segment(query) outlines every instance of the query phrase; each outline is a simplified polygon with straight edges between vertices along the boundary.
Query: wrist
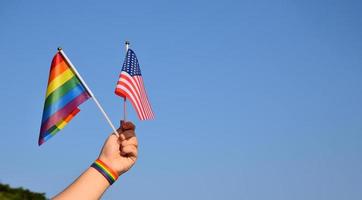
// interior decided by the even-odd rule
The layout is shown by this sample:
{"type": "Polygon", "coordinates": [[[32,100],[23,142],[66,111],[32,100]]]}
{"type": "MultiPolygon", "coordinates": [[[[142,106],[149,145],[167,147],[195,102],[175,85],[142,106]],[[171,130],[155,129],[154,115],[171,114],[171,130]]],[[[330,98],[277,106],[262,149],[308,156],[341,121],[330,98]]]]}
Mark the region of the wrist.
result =
{"type": "Polygon", "coordinates": [[[97,170],[109,183],[111,185],[118,179],[119,175],[119,174],[112,169],[109,165],[102,160],[98,158],[97,160],[92,163],[91,167],[97,170]]]}
{"type": "Polygon", "coordinates": [[[117,175],[120,176],[124,173],[127,172],[127,169],[121,164],[118,161],[119,158],[110,158],[109,156],[105,156],[101,154],[98,158],[99,159],[109,166],[114,172],[116,172],[117,175]]]}

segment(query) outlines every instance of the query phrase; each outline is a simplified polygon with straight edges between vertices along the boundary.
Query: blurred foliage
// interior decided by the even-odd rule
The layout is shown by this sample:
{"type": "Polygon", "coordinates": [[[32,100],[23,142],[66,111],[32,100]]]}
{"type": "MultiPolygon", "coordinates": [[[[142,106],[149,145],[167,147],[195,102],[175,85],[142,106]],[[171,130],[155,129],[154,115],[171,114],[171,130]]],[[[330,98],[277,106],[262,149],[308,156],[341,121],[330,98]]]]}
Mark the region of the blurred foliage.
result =
{"type": "Polygon", "coordinates": [[[0,183],[0,200],[45,200],[47,199],[45,195],[45,193],[41,193],[31,192],[30,190],[21,188],[11,188],[9,185],[3,184],[0,183]]]}

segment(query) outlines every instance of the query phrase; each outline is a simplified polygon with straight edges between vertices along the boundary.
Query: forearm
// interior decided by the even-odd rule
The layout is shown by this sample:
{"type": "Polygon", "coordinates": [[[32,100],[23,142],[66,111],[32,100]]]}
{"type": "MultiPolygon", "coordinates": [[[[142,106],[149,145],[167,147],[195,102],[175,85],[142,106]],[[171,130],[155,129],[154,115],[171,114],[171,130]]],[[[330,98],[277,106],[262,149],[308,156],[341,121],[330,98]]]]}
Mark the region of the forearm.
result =
{"type": "Polygon", "coordinates": [[[123,174],[131,168],[137,159],[138,149],[137,151],[138,143],[135,134],[135,126],[130,122],[122,122],[120,127],[117,131],[119,132],[119,136],[113,134],[109,136],[105,143],[97,160],[80,176],[69,186],[65,190],[54,197],[53,200],[93,200],[100,199],[102,195],[110,185],[116,181],[119,175],[123,174]]]}
{"type": "Polygon", "coordinates": [[[105,191],[110,185],[110,184],[105,177],[94,168],[90,167],[67,188],[62,192],[53,198],[53,200],[89,200],[93,200],[100,199],[100,198],[105,191]]]}

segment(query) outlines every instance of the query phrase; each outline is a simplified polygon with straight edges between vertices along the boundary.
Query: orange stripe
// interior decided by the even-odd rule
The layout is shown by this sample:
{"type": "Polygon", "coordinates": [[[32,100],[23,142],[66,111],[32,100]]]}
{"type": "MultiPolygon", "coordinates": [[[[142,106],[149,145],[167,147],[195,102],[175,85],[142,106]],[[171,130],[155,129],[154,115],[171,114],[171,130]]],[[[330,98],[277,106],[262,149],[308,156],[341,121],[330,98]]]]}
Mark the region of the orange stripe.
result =
{"type": "Polygon", "coordinates": [[[117,174],[107,165],[99,159],[97,159],[96,162],[97,162],[103,167],[109,171],[112,176],[113,176],[115,180],[118,178],[117,174]]]}
{"type": "Polygon", "coordinates": [[[61,62],[60,62],[56,65],[51,68],[51,71],[49,77],[48,83],[49,83],[59,75],[63,73],[63,72],[69,68],[69,67],[66,62],[62,60],[61,62]]]}
{"type": "Polygon", "coordinates": [[[64,121],[68,123],[79,111],[80,113],[80,109],[78,108],[77,108],[65,118],[64,121]]]}
{"type": "Polygon", "coordinates": [[[58,74],[50,83],[49,81],[46,94],[46,98],[47,97],[58,88],[60,87],[68,81],[75,76],[75,75],[71,69],[69,67],[68,69],[63,72],[64,73],[58,74]]]}

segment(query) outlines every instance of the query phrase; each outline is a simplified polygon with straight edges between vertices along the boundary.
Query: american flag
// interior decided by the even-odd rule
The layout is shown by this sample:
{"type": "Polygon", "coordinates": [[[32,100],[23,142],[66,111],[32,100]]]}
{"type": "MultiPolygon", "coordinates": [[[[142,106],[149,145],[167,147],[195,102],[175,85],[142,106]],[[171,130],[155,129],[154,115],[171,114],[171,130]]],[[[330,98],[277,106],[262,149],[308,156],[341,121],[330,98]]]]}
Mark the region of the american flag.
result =
{"type": "Polygon", "coordinates": [[[126,98],[130,100],[137,113],[140,120],[147,120],[154,119],[154,114],[147,96],[138,60],[135,53],[130,49],[128,49],[125,60],[123,64],[122,70],[115,90],[115,93],[120,96],[126,98]]]}

